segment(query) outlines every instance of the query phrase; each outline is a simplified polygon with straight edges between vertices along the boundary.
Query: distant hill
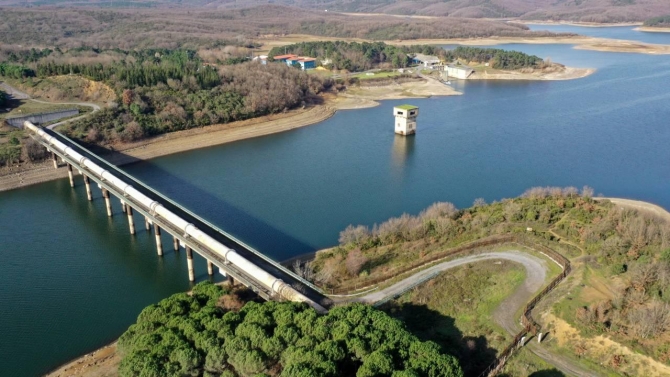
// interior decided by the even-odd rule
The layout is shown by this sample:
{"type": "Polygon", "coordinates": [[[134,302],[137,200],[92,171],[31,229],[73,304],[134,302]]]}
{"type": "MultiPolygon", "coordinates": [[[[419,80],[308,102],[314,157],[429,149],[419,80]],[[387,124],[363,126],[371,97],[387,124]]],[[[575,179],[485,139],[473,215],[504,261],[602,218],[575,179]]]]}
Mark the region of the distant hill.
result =
{"type": "Polygon", "coordinates": [[[89,5],[104,7],[181,7],[227,9],[248,7],[271,3],[299,7],[312,10],[346,12],[459,17],[472,18],[520,18],[526,20],[543,20],[610,23],[619,22],[641,22],[662,14],[670,14],[670,1],[666,0],[136,0],[132,1],[84,0],[0,0],[0,6],[89,5]]]}

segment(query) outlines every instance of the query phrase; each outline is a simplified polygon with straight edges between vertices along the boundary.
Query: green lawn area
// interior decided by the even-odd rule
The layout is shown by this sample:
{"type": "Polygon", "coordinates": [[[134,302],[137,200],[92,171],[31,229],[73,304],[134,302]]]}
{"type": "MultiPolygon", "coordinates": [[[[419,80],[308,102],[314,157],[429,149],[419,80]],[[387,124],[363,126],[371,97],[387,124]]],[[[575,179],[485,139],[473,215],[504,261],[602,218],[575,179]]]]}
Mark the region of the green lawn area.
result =
{"type": "Polygon", "coordinates": [[[508,261],[492,261],[475,263],[451,269],[386,305],[385,310],[390,314],[402,320],[412,332],[423,340],[432,340],[442,346],[445,352],[456,355],[459,359],[467,375],[477,375],[494,360],[498,352],[507,346],[512,337],[494,323],[492,316],[499,304],[517,288],[525,280],[525,271],[522,266],[508,261]]]}
{"type": "Polygon", "coordinates": [[[361,80],[372,79],[383,78],[394,77],[402,75],[402,73],[401,73],[396,70],[394,71],[386,71],[374,72],[374,74],[362,73],[355,74],[350,76],[350,77],[354,77],[359,79],[361,80]]]}

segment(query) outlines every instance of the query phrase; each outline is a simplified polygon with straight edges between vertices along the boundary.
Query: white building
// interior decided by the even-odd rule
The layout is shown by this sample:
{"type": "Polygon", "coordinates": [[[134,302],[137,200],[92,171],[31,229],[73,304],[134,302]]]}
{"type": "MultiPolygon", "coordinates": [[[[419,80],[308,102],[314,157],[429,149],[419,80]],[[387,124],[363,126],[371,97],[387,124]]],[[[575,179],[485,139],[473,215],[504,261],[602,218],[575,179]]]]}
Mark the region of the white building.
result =
{"type": "Polygon", "coordinates": [[[415,64],[423,65],[425,67],[430,67],[435,65],[439,65],[441,63],[440,59],[436,56],[427,55],[421,54],[415,54],[415,55],[412,59],[412,63],[415,64]]]}
{"type": "Polygon", "coordinates": [[[415,134],[417,125],[416,124],[417,118],[419,111],[418,107],[411,105],[402,105],[394,107],[395,125],[395,133],[402,135],[406,135],[415,134]]]}

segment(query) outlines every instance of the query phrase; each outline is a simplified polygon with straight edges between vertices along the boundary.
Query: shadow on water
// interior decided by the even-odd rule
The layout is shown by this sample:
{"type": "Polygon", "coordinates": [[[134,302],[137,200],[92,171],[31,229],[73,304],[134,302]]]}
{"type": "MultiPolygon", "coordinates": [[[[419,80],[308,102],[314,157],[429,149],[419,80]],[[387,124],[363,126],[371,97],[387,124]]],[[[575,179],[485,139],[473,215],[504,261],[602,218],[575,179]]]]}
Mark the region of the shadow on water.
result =
{"type": "Polygon", "coordinates": [[[228,202],[217,197],[186,180],[169,172],[148,160],[140,160],[117,151],[111,151],[103,148],[81,143],[87,148],[118,167],[125,172],[148,185],[153,189],[218,227],[222,230],[246,243],[276,261],[281,261],[299,255],[314,252],[315,248],[298,240],[228,202]],[[145,168],[152,171],[152,176],[161,176],[160,180],[167,184],[160,185],[152,184],[150,180],[133,172],[133,166],[141,161],[145,168]]]}
{"type": "Polygon", "coordinates": [[[485,336],[472,337],[468,336],[463,336],[462,332],[456,327],[454,318],[442,314],[437,311],[430,309],[425,305],[419,305],[411,303],[398,303],[394,301],[382,306],[383,310],[393,317],[402,321],[410,332],[417,336],[421,341],[432,341],[438,344],[443,352],[457,357],[466,377],[476,377],[495,360],[498,351],[488,346],[485,336]]]}

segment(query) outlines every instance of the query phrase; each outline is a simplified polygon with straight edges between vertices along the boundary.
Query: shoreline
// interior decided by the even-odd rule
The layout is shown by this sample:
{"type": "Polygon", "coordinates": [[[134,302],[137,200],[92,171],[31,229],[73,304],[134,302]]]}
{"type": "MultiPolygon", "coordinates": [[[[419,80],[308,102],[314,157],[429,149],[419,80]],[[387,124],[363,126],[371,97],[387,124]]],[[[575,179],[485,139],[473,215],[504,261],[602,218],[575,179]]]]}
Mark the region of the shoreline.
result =
{"type": "Polygon", "coordinates": [[[526,73],[514,71],[495,71],[489,74],[487,70],[481,71],[483,72],[477,71],[467,80],[512,80],[535,81],[562,81],[583,78],[591,75],[596,72],[596,69],[590,68],[578,68],[567,67],[561,72],[538,72],[526,73]]]}
{"type": "Polygon", "coordinates": [[[634,29],[636,31],[642,32],[663,33],[670,33],[670,27],[658,27],[644,26],[640,26],[634,29]]]}
{"type": "MultiPolygon", "coordinates": [[[[133,143],[111,146],[113,150],[100,155],[114,165],[120,166],[164,156],[272,134],[292,130],[322,122],[333,116],[337,111],[367,108],[377,106],[380,100],[412,98],[425,98],[436,96],[461,95],[455,89],[434,80],[425,81],[347,89],[351,92],[337,95],[329,94],[322,97],[323,103],[278,114],[273,114],[236,122],[214,125],[169,133],[133,143]]],[[[39,163],[28,163],[0,168],[0,192],[6,191],[67,177],[67,169],[54,169],[51,161],[43,161],[39,163]]]]}
{"type": "MultiPolygon", "coordinates": [[[[112,164],[120,166],[165,156],[257,137],[288,131],[322,122],[330,118],[338,111],[370,108],[380,105],[379,101],[440,96],[463,95],[450,86],[433,79],[425,79],[421,81],[407,82],[401,84],[395,83],[388,85],[351,87],[342,93],[323,95],[323,103],[283,113],[268,115],[246,120],[214,125],[169,133],[133,143],[111,146],[112,150],[100,155],[112,164]]],[[[51,161],[43,161],[38,163],[28,163],[0,168],[0,192],[6,191],[68,177],[66,169],[54,169],[51,161]]],[[[564,72],[536,73],[524,73],[512,71],[499,71],[486,77],[471,78],[475,80],[528,80],[537,81],[578,79],[594,73],[596,69],[565,67],[564,72]]]]}
{"type": "MultiPolygon", "coordinates": [[[[102,347],[61,365],[45,375],[47,377],[107,377],[116,376],[121,359],[116,352],[117,339],[115,341],[102,347]]],[[[658,205],[648,202],[631,199],[604,197],[594,197],[593,200],[608,200],[618,206],[648,213],[670,222],[670,212],[666,209],[658,205]]],[[[282,262],[284,264],[298,259],[305,260],[315,255],[322,249],[317,251],[294,257],[282,262]]]]}
{"type": "Polygon", "coordinates": [[[611,23],[586,22],[572,21],[562,21],[540,20],[510,20],[509,23],[515,23],[527,25],[539,25],[558,26],[563,25],[568,26],[589,27],[596,28],[619,27],[642,26],[644,22],[633,22],[611,23]]]}
{"type": "MultiPolygon", "coordinates": [[[[636,41],[593,37],[578,35],[577,36],[553,37],[498,37],[474,38],[452,38],[448,39],[440,38],[401,40],[388,40],[382,41],[390,45],[446,45],[481,46],[511,44],[570,44],[579,49],[608,52],[638,53],[651,54],[670,54],[670,45],[648,43],[636,41]]],[[[301,34],[292,34],[287,36],[268,39],[258,39],[262,44],[261,51],[268,51],[274,47],[279,47],[299,42],[324,41],[370,42],[368,40],[357,38],[346,38],[318,37],[301,34]]]]}

